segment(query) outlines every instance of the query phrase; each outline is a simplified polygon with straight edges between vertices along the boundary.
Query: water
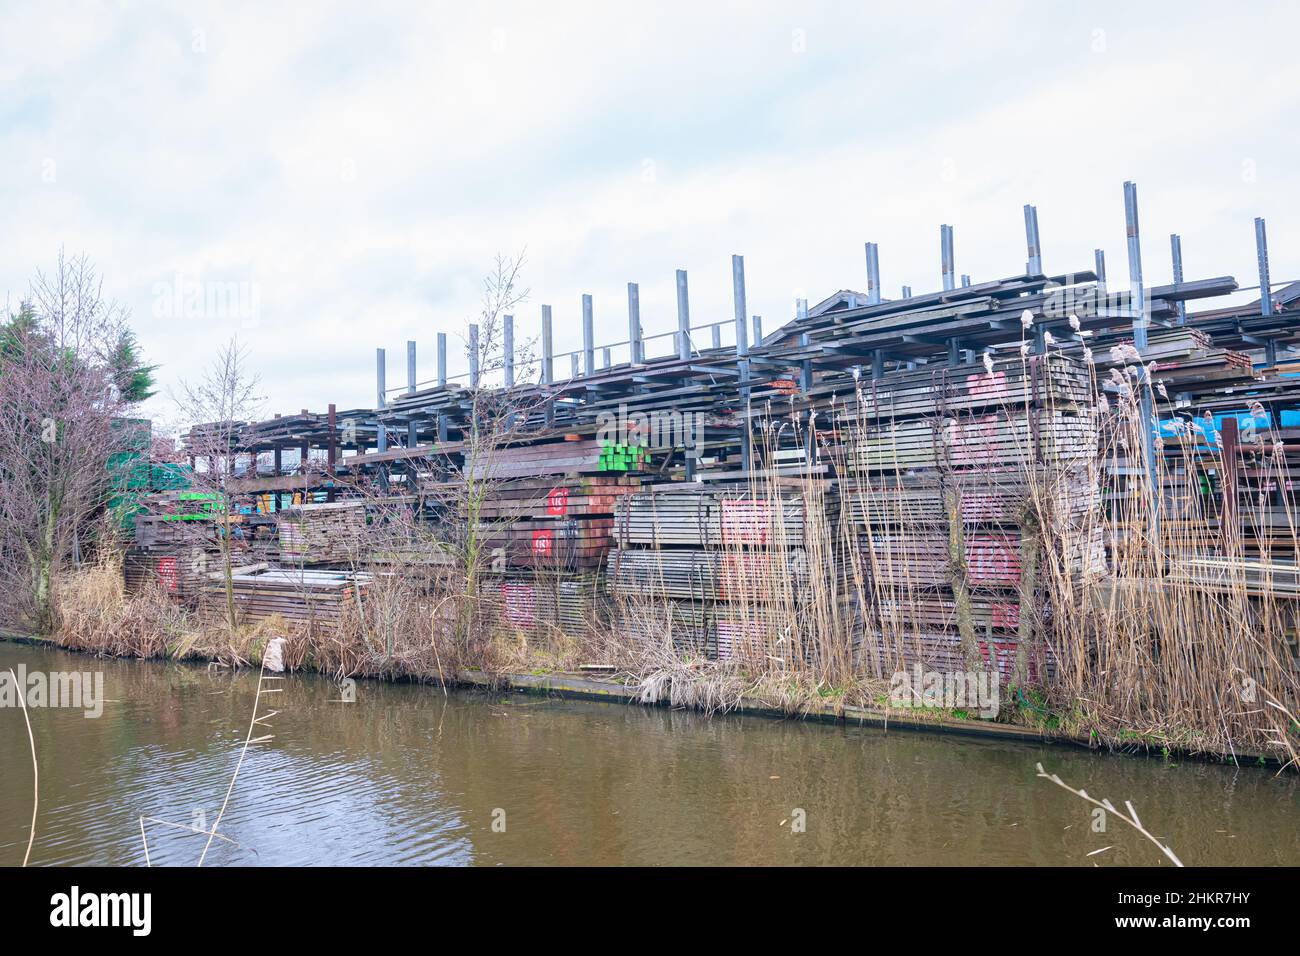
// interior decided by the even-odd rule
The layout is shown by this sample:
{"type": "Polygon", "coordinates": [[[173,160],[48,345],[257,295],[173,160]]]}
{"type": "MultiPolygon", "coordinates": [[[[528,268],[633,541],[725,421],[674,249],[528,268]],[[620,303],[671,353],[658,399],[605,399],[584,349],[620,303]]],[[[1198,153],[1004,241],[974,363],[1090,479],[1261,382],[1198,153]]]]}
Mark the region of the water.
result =
{"type": "MultiPolygon", "coordinates": [[[[358,682],[356,703],[339,703],[339,688],[319,676],[297,675],[278,683],[285,691],[266,698],[274,740],[254,746],[242,769],[220,830],[239,846],[216,842],[208,865],[474,864],[735,865],[834,864],[1163,864],[1161,853],[1117,820],[1095,834],[1088,804],[1034,776],[1037,761],[1094,795],[1133,801],[1145,823],[1188,864],[1300,864],[1298,782],[1267,770],[1094,754],[1058,747],[758,718],[714,717],[613,703],[570,701],[358,682]],[[791,831],[802,808],[807,832],[791,831]]],[[[187,825],[213,819],[222,802],[251,716],[257,674],[213,671],[185,665],[107,660],[0,642],[0,669],[104,671],[107,702],[98,720],[64,708],[31,711],[40,764],[41,799],[33,864],[144,865],[140,815],[187,825]]],[[[22,862],[32,807],[30,753],[20,710],[0,708],[0,866],[22,862]]],[[[153,865],[194,865],[205,839],[185,831],[149,821],[148,848],[153,865]]]]}

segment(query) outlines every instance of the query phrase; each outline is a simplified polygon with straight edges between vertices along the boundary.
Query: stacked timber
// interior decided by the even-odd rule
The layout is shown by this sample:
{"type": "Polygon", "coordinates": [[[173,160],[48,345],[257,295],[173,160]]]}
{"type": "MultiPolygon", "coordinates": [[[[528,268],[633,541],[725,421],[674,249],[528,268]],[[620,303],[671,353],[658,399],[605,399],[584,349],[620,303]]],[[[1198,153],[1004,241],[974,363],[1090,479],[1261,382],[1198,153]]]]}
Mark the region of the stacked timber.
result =
{"type": "Polygon", "coordinates": [[[128,594],[137,594],[155,586],[178,603],[191,604],[198,600],[210,569],[220,565],[220,555],[214,550],[203,547],[178,543],[165,546],[133,547],[127,550],[123,558],[124,587],[128,594]]]}
{"type": "Polygon", "coordinates": [[[610,475],[571,475],[496,482],[488,486],[476,508],[480,520],[479,531],[486,548],[491,552],[496,566],[562,572],[587,572],[601,567],[609,548],[616,501],[640,488],[640,480],[634,476],[610,475]]]}
{"type": "Polygon", "coordinates": [[[839,433],[848,435],[839,463],[844,475],[865,475],[954,466],[1008,465],[1032,459],[1040,463],[1082,461],[1095,454],[1090,382],[1084,365],[1057,353],[978,366],[940,367],[923,372],[897,371],[858,386],[855,400],[840,405],[833,415],[839,433]]]}
{"type": "MultiPolygon", "coordinates": [[[[278,569],[259,564],[233,569],[232,585],[237,617],[243,623],[253,623],[276,616],[293,621],[336,628],[344,613],[356,604],[372,579],[369,574],[340,571],[296,568],[278,569]]],[[[224,574],[218,571],[205,576],[202,606],[209,615],[220,616],[224,611],[226,597],[224,574]]]]}
{"type": "Polygon", "coordinates": [[[1101,500],[1090,465],[1097,448],[1086,365],[1056,353],[1040,357],[993,364],[992,368],[937,369],[926,373],[887,374],[864,389],[864,409],[848,427],[839,491],[843,513],[858,530],[862,631],[856,652],[865,669],[880,676],[918,664],[936,670],[996,669],[1007,679],[1045,680],[1055,666],[1041,632],[1045,613],[1035,570],[1042,562],[1040,528],[1050,522],[1055,536],[1067,538],[1058,568],[1075,576],[1102,573],[1106,566],[1105,543],[1097,516],[1101,500]]]}
{"type": "Polygon", "coordinates": [[[598,579],[610,548],[616,503],[639,490],[640,478],[621,474],[573,474],[548,477],[529,477],[490,483],[476,507],[481,546],[490,554],[494,582],[490,596],[507,628],[524,631],[558,629],[573,636],[586,631],[603,608],[598,579]]]}
{"type": "Polygon", "coordinates": [[[808,554],[809,527],[807,502],[795,492],[754,493],[735,486],[680,487],[672,485],[619,499],[614,518],[615,549],[610,552],[606,566],[606,583],[615,607],[618,628],[632,640],[721,660],[777,657],[791,648],[777,646],[798,627],[798,610],[807,596],[810,579],[827,569],[811,567],[808,554]]]}
{"type": "Polygon", "coordinates": [[[584,474],[595,473],[601,470],[601,444],[593,438],[571,441],[563,440],[537,444],[504,446],[484,453],[468,469],[474,479],[482,481],[493,481],[553,475],[584,474]]]}
{"type": "Polygon", "coordinates": [[[222,512],[219,495],[185,490],[170,490],[143,495],[139,498],[140,509],[134,518],[135,535],[123,558],[124,585],[128,593],[137,593],[149,587],[159,587],[166,594],[181,603],[193,603],[201,592],[203,575],[220,563],[222,512]]]}
{"type": "Polygon", "coordinates": [[[219,494],[181,490],[168,490],[144,495],[139,499],[140,510],[135,517],[135,543],[143,547],[154,547],[172,545],[194,545],[216,542],[217,530],[223,511],[219,494]]]}
{"type": "Polygon", "coordinates": [[[279,511],[278,538],[281,559],[287,563],[311,565],[348,563],[357,557],[364,542],[367,528],[364,501],[345,501],[332,503],[299,505],[279,511]]]}
{"type": "Polygon", "coordinates": [[[535,637],[555,633],[577,636],[585,634],[602,619],[605,601],[599,575],[590,572],[559,574],[523,569],[513,569],[488,575],[482,589],[485,601],[495,614],[497,623],[503,630],[535,637]]]}

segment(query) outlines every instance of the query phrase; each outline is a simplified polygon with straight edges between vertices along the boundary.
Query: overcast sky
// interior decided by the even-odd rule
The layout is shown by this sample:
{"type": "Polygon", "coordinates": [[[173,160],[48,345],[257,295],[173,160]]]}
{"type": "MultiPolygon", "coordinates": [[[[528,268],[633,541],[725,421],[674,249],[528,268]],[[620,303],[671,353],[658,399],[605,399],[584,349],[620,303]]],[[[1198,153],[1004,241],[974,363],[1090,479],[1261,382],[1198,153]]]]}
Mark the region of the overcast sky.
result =
{"type": "Polygon", "coordinates": [[[769,330],[792,315],[794,299],[865,286],[863,241],[878,241],[885,295],[939,288],[939,224],[954,225],[957,270],[981,281],[1024,271],[1023,203],[1037,203],[1047,270],[1090,269],[1093,247],[1105,248],[1112,276],[1125,275],[1122,181],[1138,182],[1147,282],[1169,281],[1169,233],[1181,233],[1187,278],[1229,274],[1254,286],[1253,217],[1268,217],[1274,279],[1300,277],[1299,6],[1293,3],[877,4],[754,3],[304,3],[4,3],[0,8],[0,197],[7,221],[0,237],[0,287],[15,308],[36,269],[51,266],[60,244],[96,262],[166,384],[198,374],[212,350],[238,334],[262,377],[268,412],[374,403],[374,348],[389,349],[389,385],[405,382],[405,340],[420,343],[420,379],[433,377],[435,332],[461,337],[494,254],[526,248],[530,301],[517,309],[521,338],[537,333],[541,303],[554,306],[557,351],[580,345],[580,294],[594,295],[598,342],[626,339],[626,282],[638,280],[647,335],[674,326],[673,269],[688,269],[695,323],[731,317],[730,254],[745,255],[750,306],[769,330]],[[175,301],[176,284],[243,291],[234,315],[175,301]]]}

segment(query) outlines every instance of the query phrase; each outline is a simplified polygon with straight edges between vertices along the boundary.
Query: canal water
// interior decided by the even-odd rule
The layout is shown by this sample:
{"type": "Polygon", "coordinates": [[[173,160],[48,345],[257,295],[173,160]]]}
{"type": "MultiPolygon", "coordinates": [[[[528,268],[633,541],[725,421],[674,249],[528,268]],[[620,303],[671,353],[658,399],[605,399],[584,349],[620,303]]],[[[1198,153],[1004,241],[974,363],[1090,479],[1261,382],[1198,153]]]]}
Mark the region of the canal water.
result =
{"type": "MultiPolygon", "coordinates": [[[[220,830],[234,843],[215,842],[206,865],[506,864],[686,865],[893,864],[1163,865],[1162,854],[1116,819],[1096,833],[1088,804],[1034,775],[1037,761],[1097,797],[1133,801],[1145,823],[1189,865],[1300,864],[1298,781],[1264,769],[1097,754],[1057,747],[754,717],[717,717],[619,704],[357,682],[352,703],[336,684],[312,674],[275,682],[284,692],[263,698],[273,739],[253,746],[241,770],[220,830]]],[[[40,774],[40,802],[32,864],[145,865],[142,815],[152,865],[194,865],[205,839],[176,826],[210,823],[224,799],[252,713],[257,675],[173,664],[108,660],[0,642],[0,670],[25,665],[28,672],[103,672],[105,704],[97,719],[73,708],[31,710],[40,774]]],[[[33,797],[29,744],[20,709],[0,707],[0,865],[20,864],[27,844],[33,797]]]]}

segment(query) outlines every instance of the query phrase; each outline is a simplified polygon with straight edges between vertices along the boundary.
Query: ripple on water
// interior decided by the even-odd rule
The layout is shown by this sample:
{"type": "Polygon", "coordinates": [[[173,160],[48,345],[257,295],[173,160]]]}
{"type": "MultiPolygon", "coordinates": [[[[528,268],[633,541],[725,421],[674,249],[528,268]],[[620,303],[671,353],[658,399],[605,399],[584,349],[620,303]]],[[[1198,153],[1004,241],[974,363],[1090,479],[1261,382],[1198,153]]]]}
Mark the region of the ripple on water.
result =
{"type": "MultiPolygon", "coordinates": [[[[1109,844],[1105,863],[1160,864],[1159,853],[1123,831],[1092,834],[1086,805],[1033,777],[1040,759],[1076,786],[1135,804],[1188,864],[1300,863],[1296,781],[1261,770],[1124,758],[1023,744],[697,714],[610,704],[435,691],[431,688],[360,683],[356,704],[340,705],[332,683],[311,675],[280,681],[283,692],[264,699],[274,739],[249,750],[220,829],[236,845],[215,841],[206,862],[214,865],[503,864],[1093,864],[1088,852],[1109,844]],[[806,814],[806,834],[789,832],[795,810],[806,814]]],[[[108,705],[96,721],[66,710],[32,711],[41,763],[41,808],[33,860],[41,864],[144,864],[140,815],[181,824],[212,822],[221,806],[251,717],[257,675],[153,663],[107,661],[0,642],[0,668],[25,662],[30,670],[105,670],[108,705]]],[[[22,722],[0,710],[0,781],[0,865],[20,862],[30,824],[31,784],[27,738],[22,722]]],[[[149,853],[154,865],[194,865],[206,838],[158,823],[149,823],[149,853]]]]}

